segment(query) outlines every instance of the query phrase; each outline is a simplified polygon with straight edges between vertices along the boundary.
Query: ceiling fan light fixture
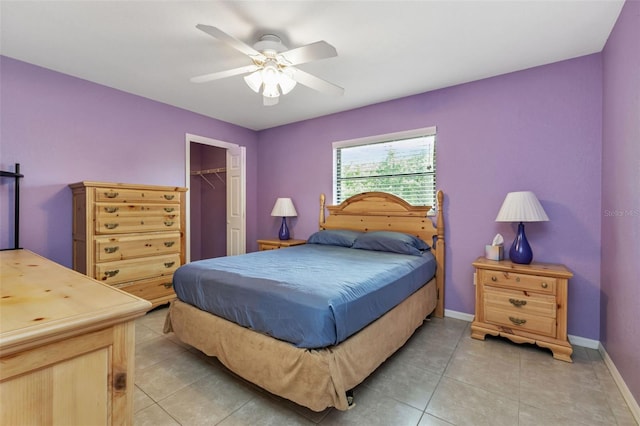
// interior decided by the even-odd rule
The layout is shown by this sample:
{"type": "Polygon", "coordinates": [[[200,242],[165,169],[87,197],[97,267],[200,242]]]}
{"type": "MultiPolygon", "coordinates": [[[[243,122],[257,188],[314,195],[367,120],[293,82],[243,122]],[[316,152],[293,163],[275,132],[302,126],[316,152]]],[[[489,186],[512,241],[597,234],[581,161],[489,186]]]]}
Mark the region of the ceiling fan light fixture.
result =
{"type": "Polygon", "coordinates": [[[254,92],[259,93],[263,83],[262,74],[262,70],[258,70],[244,77],[244,79],[246,83],[254,92]]]}
{"type": "Polygon", "coordinates": [[[262,92],[264,97],[272,98],[276,98],[280,96],[280,92],[279,92],[277,83],[273,84],[269,83],[269,84],[265,82],[263,92],[262,92]]]}
{"type": "Polygon", "coordinates": [[[292,72],[286,68],[285,70],[281,71],[279,75],[279,85],[283,95],[288,94],[296,86],[297,82],[291,76],[292,72]]]}

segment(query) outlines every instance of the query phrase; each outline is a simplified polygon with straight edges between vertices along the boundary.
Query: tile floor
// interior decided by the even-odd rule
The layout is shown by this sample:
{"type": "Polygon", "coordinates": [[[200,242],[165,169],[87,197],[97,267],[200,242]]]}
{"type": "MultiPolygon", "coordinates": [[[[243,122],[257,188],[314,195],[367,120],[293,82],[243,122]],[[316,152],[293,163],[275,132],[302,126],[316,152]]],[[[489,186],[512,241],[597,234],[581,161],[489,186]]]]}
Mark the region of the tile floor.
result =
{"type": "Polygon", "coordinates": [[[486,425],[637,425],[614,382],[598,351],[574,346],[573,364],[554,360],[549,351],[529,345],[516,345],[505,339],[489,337],[484,341],[470,339],[470,323],[450,318],[436,319],[424,323],[405,346],[354,390],[356,407],[344,412],[332,409],[317,413],[269,394],[233,375],[217,361],[182,343],[172,334],[164,335],[162,330],[167,310],[165,306],[151,312],[136,321],[136,377],[134,425],[279,425],[486,425]]]}

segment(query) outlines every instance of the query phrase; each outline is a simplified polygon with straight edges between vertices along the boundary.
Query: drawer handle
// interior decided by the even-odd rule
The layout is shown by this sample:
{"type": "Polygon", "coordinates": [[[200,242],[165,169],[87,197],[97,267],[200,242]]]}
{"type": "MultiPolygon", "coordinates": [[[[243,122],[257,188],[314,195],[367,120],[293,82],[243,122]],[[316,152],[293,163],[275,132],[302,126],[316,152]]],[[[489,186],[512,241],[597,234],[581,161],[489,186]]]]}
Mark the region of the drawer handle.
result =
{"type": "Polygon", "coordinates": [[[164,221],[164,225],[168,227],[172,226],[174,223],[174,221],[164,221]]]}
{"type": "Polygon", "coordinates": [[[117,223],[105,223],[105,225],[104,225],[107,229],[112,230],[118,227],[120,225],[117,223]]]}
{"type": "Polygon", "coordinates": [[[527,302],[526,300],[522,300],[511,298],[510,297],[509,301],[511,304],[517,307],[519,307],[523,306],[527,304],[527,302]]]}
{"type": "Polygon", "coordinates": [[[111,192],[106,192],[104,193],[105,197],[110,198],[114,198],[118,197],[119,193],[118,192],[110,191],[111,192]]]}
{"type": "Polygon", "coordinates": [[[496,276],[492,276],[491,279],[494,283],[495,282],[497,281],[497,277],[496,276]]]}
{"type": "Polygon", "coordinates": [[[175,261],[170,261],[172,262],[165,262],[164,265],[167,269],[168,268],[172,267],[175,263],[175,261]]]}
{"type": "Polygon", "coordinates": [[[165,212],[169,213],[174,211],[176,209],[172,207],[170,208],[165,207],[164,210],[165,212]]]}
{"type": "Polygon", "coordinates": [[[522,325],[526,323],[528,321],[525,319],[521,319],[513,317],[510,316],[509,319],[513,324],[518,325],[522,325]]]}
{"type": "Polygon", "coordinates": [[[114,213],[118,211],[120,209],[117,207],[104,207],[104,210],[108,213],[114,213]]]}
{"type": "Polygon", "coordinates": [[[119,250],[119,246],[115,246],[111,247],[105,247],[104,250],[106,253],[110,254],[114,253],[119,250]]]}
{"type": "Polygon", "coordinates": [[[175,195],[173,195],[165,194],[164,197],[166,200],[170,200],[174,199],[175,195]]]}
{"type": "Polygon", "coordinates": [[[175,219],[176,215],[174,214],[172,215],[167,215],[165,216],[169,219],[175,219]]]}
{"type": "Polygon", "coordinates": [[[115,269],[117,270],[109,270],[104,272],[104,273],[107,278],[111,278],[115,276],[119,273],[119,269],[115,269]]]}
{"type": "Polygon", "coordinates": [[[520,277],[516,277],[515,281],[518,282],[520,282],[520,277]]]}
{"type": "Polygon", "coordinates": [[[541,287],[545,289],[549,286],[548,285],[546,282],[542,282],[544,283],[541,283],[541,287]]]}
{"type": "Polygon", "coordinates": [[[163,283],[163,286],[167,289],[171,288],[172,287],[172,283],[170,282],[167,282],[163,283]]]}
{"type": "Polygon", "coordinates": [[[173,246],[175,242],[173,241],[167,241],[169,242],[164,242],[164,246],[168,248],[173,246]]]}

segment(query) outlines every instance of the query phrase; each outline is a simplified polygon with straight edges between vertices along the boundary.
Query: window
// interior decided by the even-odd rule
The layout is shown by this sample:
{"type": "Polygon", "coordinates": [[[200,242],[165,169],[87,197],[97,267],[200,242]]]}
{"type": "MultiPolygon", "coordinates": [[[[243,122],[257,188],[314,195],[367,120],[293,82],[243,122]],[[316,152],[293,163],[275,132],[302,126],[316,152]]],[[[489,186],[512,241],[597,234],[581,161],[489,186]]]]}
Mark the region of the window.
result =
{"type": "Polygon", "coordinates": [[[435,151],[436,127],[360,139],[333,143],[334,159],[334,203],[338,204],[351,196],[362,192],[375,191],[387,192],[400,197],[413,205],[436,205],[436,184],[435,151]]]}

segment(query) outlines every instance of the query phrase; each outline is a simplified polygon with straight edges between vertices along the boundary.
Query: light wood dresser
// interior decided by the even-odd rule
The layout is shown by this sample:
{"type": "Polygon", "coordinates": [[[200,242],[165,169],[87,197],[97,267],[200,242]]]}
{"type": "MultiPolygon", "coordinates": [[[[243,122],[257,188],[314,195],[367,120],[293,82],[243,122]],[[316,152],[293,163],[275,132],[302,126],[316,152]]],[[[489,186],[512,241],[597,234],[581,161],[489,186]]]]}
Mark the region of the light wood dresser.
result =
{"type": "Polygon", "coordinates": [[[105,285],[26,250],[0,251],[0,425],[58,424],[63,425],[131,425],[133,419],[135,318],[144,314],[150,307],[149,302],[105,285]]]}
{"type": "Polygon", "coordinates": [[[293,246],[306,244],[306,240],[292,239],[287,240],[271,239],[262,239],[257,241],[259,247],[259,251],[270,250],[293,246]]]}
{"type": "Polygon", "coordinates": [[[481,257],[472,263],[476,270],[476,293],[475,318],[471,326],[471,337],[483,340],[487,334],[506,337],[517,343],[531,343],[551,350],[555,359],[571,362],[572,347],[567,338],[567,307],[568,281],[573,275],[564,265],[537,263],[526,265],[517,264],[507,260],[494,261],[481,257]]]}
{"type": "Polygon", "coordinates": [[[93,278],[150,301],[154,307],[167,302],[175,298],[172,283],[173,272],[185,262],[185,188],[176,187],[97,182],[81,182],[70,185],[73,195],[73,268],[93,278]]]}

